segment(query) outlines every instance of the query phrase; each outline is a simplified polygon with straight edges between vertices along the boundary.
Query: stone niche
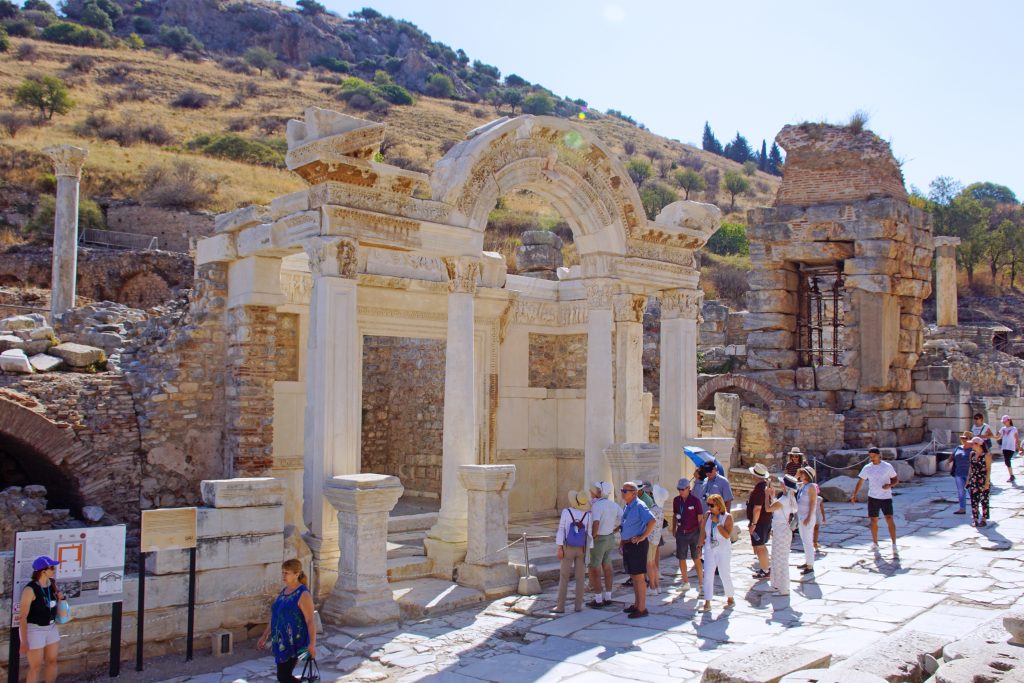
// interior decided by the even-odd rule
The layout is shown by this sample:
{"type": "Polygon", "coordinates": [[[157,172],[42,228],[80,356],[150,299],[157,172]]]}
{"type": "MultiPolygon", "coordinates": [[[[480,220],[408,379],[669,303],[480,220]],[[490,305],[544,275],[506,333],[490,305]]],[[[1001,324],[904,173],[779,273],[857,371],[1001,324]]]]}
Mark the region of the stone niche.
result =
{"type": "Polygon", "coordinates": [[[887,144],[868,130],[821,124],[786,126],[775,139],[788,152],[784,175],[774,207],[751,210],[748,216],[752,267],[746,321],[747,373],[792,395],[802,395],[845,415],[845,442],[851,446],[906,444],[921,441],[924,421],[910,375],[923,348],[922,302],[931,292],[931,264],[934,248],[931,222],[926,213],[908,204],[901,172],[887,144]]]}

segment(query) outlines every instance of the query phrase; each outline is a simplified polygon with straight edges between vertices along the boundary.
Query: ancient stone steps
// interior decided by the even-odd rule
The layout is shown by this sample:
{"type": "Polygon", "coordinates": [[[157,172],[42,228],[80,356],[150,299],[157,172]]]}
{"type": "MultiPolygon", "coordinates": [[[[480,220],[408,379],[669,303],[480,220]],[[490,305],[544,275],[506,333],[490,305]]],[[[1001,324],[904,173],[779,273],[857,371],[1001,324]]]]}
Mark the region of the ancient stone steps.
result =
{"type": "Polygon", "coordinates": [[[387,559],[387,579],[392,583],[430,577],[434,563],[424,555],[420,555],[393,557],[387,559]]]}
{"type": "Polygon", "coordinates": [[[483,603],[485,599],[483,592],[440,579],[422,578],[414,580],[396,582],[391,584],[392,593],[399,606],[401,617],[405,620],[414,620],[437,614],[454,611],[475,604],[483,603]]]}

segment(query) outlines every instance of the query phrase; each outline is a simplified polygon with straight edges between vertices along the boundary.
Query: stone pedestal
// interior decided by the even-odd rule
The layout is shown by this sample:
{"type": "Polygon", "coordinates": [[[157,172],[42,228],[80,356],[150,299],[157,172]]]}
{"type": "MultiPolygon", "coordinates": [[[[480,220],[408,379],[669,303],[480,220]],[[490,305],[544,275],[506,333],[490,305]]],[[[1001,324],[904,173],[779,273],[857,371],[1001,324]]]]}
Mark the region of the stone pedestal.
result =
{"type": "Polygon", "coordinates": [[[936,322],[939,327],[949,326],[954,327],[958,325],[957,274],[956,265],[956,248],[960,243],[960,239],[956,237],[934,237],[936,266],[935,277],[936,322]]]}
{"type": "Polygon", "coordinates": [[[399,619],[399,609],[393,598],[387,578],[387,529],[388,515],[402,495],[404,489],[397,477],[377,474],[354,474],[329,478],[324,487],[324,495],[337,512],[340,558],[338,564],[338,579],[322,610],[323,617],[333,623],[364,625],[390,622],[399,619]]]}
{"type": "Polygon", "coordinates": [[[648,441],[649,431],[644,419],[643,402],[643,330],[642,323],[646,297],[634,294],[617,294],[614,298],[615,326],[615,405],[614,442],[642,443],[648,441]]]}
{"type": "Polygon", "coordinates": [[[467,496],[459,477],[459,467],[475,464],[477,456],[476,407],[476,385],[474,375],[474,298],[479,270],[479,260],[472,257],[445,258],[449,281],[448,312],[444,402],[441,505],[438,520],[429,532],[425,544],[427,553],[434,563],[434,576],[448,578],[457,563],[465,557],[467,534],[467,496]]]}
{"type": "Polygon", "coordinates": [[[611,296],[611,285],[596,281],[586,283],[588,295],[587,354],[585,401],[584,466],[585,487],[596,481],[611,481],[612,475],[603,452],[614,442],[613,362],[612,343],[614,324],[611,296]]]}
{"type": "Polygon", "coordinates": [[[43,150],[53,159],[57,181],[52,261],[50,318],[51,322],[75,305],[78,233],[79,187],[82,167],[88,150],[69,145],[60,145],[43,150]]]}
{"type": "MultiPolygon", "coordinates": [[[[628,481],[644,480],[657,481],[662,461],[662,449],[658,444],[636,443],[625,443],[614,445],[605,450],[605,456],[612,471],[612,482],[617,492],[623,482],[628,481]]],[[[616,497],[621,498],[621,494],[616,497]]]]}
{"type": "Polygon", "coordinates": [[[508,564],[508,502],[509,492],[515,480],[516,469],[514,465],[461,465],[459,469],[459,478],[467,492],[469,514],[467,549],[465,562],[458,565],[458,583],[481,590],[489,598],[497,597],[515,592],[518,584],[518,573],[508,564]]]}
{"type": "Polygon", "coordinates": [[[353,475],[360,472],[361,351],[357,320],[356,241],[343,238],[315,238],[306,244],[313,280],[310,308],[304,434],[303,517],[309,533],[307,541],[314,553],[317,568],[316,585],[319,593],[329,590],[334,580],[333,567],[337,564],[338,532],[336,517],[322,493],[327,481],[335,475],[353,475]]]}
{"type": "Polygon", "coordinates": [[[697,373],[696,362],[698,322],[702,297],[700,291],[675,290],[661,294],[660,423],[661,465],[659,481],[669,489],[687,470],[682,450],[685,441],[699,436],[697,428],[697,373]]]}

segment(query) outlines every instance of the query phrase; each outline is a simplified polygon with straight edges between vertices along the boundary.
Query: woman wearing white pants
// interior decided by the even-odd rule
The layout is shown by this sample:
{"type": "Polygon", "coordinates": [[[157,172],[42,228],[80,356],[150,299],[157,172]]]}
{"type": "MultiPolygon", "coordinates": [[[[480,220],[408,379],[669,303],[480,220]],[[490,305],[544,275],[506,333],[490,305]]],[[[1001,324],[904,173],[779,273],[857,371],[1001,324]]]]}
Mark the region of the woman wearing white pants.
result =
{"type": "Polygon", "coordinates": [[[731,577],[731,536],[733,520],[721,495],[713,494],[707,498],[708,510],[704,515],[698,546],[703,545],[704,583],[704,602],[703,611],[710,611],[714,587],[714,578],[717,570],[722,582],[724,593],[727,599],[726,608],[734,607],[733,587],[731,577]]]}
{"type": "Polygon", "coordinates": [[[809,467],[804,467],[797,471],[797,478],[799,486],[796,496],[799,534],[804,548],[805,561],[801,568],[801,574],[809,574],[814,572],[813,564],[815,556],[814,543],[814,530],[817,507],[817,490],[814,482],[816,473],[809,467]]]}

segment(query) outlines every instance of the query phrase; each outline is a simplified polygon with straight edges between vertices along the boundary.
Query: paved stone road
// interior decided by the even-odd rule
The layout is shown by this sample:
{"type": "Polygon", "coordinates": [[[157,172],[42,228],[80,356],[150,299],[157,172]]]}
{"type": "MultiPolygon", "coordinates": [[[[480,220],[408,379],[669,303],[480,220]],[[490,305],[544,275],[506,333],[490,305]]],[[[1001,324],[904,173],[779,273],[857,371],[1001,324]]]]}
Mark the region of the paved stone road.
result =
{"type": "MultiPolygon", "coordinates": [[[[825,551],[816,563],[816,579],[796,583],[789,598],[769,595],[767,583],[754,583],[748,570],[754,560],[747,541],[734,546],[733,565],[737,607],[725,612],[718,598],[711,613],[701,613],[694,589],[681,596],[675,560],[662,561],[663,586],[670,586],[666,594],[649,598],[649,618],[628,621],[620,608],[631,599],[627,589],[617,589],[617,609],[572,611],[561,617],[542,616],[553,605],[555,588],[549,585],[542,596],[505,598],[470,610],[428,619],[383,632],[329,628],[321,640],[319,656],[324,681],[621,681],[697,681],[710,660],[748,644],[795,645],[832,654],[834,662],[891,640],[901,632],[913,631],[955,640],[1021,602],[1024,591],[1022,565],[1024,530],[1024,488],[1010,488],[1003,466],[993,466],[992,524],[986,529],[973,529],[965,517],[952,515],[956,507],[951,477],[940,475],[899,486],[895,503],[900,539],[898,559],[888,549],[873,555],[863,505],[827,504],[828,524],[820,532],[825,551]]],[[[209,675],[173,678],[165,683],[274,682],[273,660],[264,656],[209,675]]],[[[793,565],[803,557],[793,552],[793,565]]]]}

